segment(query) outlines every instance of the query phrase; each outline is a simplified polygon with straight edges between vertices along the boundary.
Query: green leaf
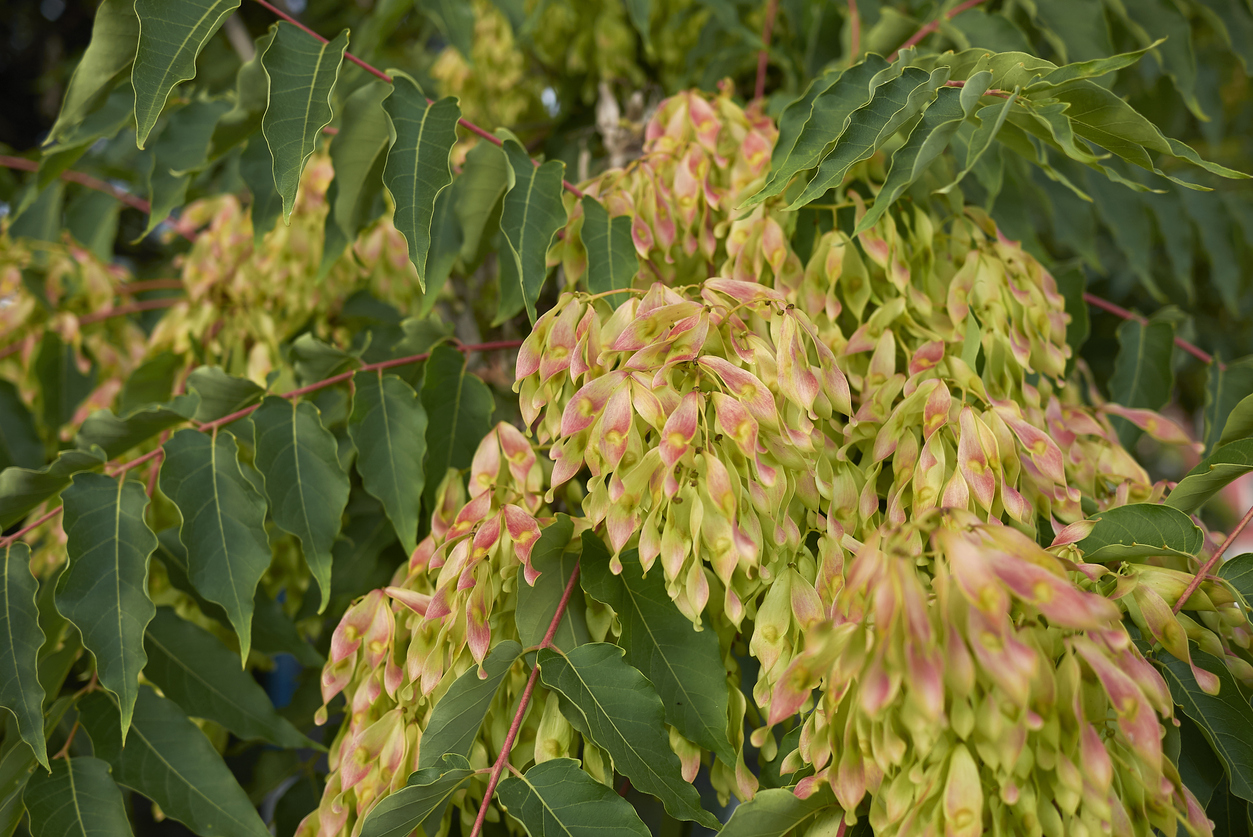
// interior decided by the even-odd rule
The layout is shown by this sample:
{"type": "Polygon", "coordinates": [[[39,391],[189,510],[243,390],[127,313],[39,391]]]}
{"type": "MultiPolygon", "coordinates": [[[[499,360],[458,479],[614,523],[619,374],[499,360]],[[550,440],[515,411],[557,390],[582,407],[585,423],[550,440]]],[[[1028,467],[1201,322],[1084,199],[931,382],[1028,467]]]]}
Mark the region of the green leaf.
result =
{"type": "Polygon", "coordinates": [[[269,81],[261,62],[261,58],[273,40],[274,30],[273,26],[254,41],[254,56],[241,66],[236,74],[236,87],[233,107],[217,122],[210,139],[208,156],[210,160],[217,160],[237,145],[243,143],[260,129],[269,96],[269,81]]]}
{"type": "MultiPolygon", "coordinates": [[[[588,255],[587,285],[590,292],[594,294],[631,288],[639,269],[639,265],[631,234],[631,219],[625,215],[611,218],[605,207],[588,194],[581,201],[584,215],[584,219],[580,234],[588,255]]],[[[627,294],[615,294],[606,298],[615,307],[627,298],[627,294]]]]}
{"type": "Polygon", "coordinates": [[[65,424],[72,419],[78,407],[95,388],[97,376],[96,364],[92,362],[88,373],[81,372],[77,363],[77,355],[73,347],[62,342],[53,329],[47,329],[43,335],[33,361],[33,369],[40,386],[41,414],[44,430],[52,436],[65,424]]]}
{"type": "Polygon", "coordinates": [[[61,452],[57,459],[44,468],[36,470],[13,467],[0,471],[0,529],[5,529],[19,521],[38,505],[58,493],[69,484],[74,473],[100,467],[108,460],[103,450],[96,448],[89,450],[68,450],[61,452]]]}
{"type": "Polygon", "coordinates": [[[240,6],[239,0],[136,0],[133,8],[139,19],[139,37],[131,77],[136,96],[135,101],[136,137],[138,148],[143,148],[163,109],[174,86],[196,76],[196,60],[202,48],[230,14],[240,6]]]}
{"type": "Polygon", "coordinates": [[[412,78],[400,71],[390,70],[395,79],[393,92],[383,103],[390,124],[390,148],[383,177],[387,189],[395,204],[395,226],[405,236],[411,261],[417,270],[420,288],[425,289],[428,255],[431,244],[431,227],[436,198],[452,181],[449,156],[456,141],[456,126],[461,113],[456,101],[451,96],[429,104],[422,90],[412,78]]]}
{"type": "Polygon", "coordinates": [[[547,276],[546,255],[552,240],[567,218],[562,199],[564,163],[553,159],[537,167],[520,143],[507,138],[502,145],[510,167],[509,187],[504,199],[501,226],[517,269],[522,296],[531,324],[536,321],[535,305],[547,276]]]}
{"type": "Polygon", "coordinates": [[[1081,61],[1108,55],[1113,52],[1108,25],[1102,5],[1081,0],[1047,0],[1032,6],[1032,14],[1046,38],[1062,57],[1063,61],[1081,61]]]}
{"type": "MultiPolygon", "coordinates": [[[[473,5],[459,0],[417,0],[416,4],[423,13],[433,21],[441,34],[455,47],[468,62],[472,62],[472,49],[475,37],[475,13],[473,5]]],[[[394,75],[390,69],[389,74],[394,75]]]]}
{"type": "Polygon", "coordinates": [[[1205,812],[1206,817],[1213,823],[1212,833],[1221,837],[1246,837],[1253,832],[1253,819],[1250,818],[1249,807],[1246,802],[1232,795],[1225,782],[1220,781],[1214,792],[1205,812]]]}
{"type": "Polygon", "coordinates": [[[110,459],[116,457],[165,430],[188,420],[195,413],[198,406],[198,395],[180,395],[168,404],[142,407],[123,417],[119,417],[109,410],[100,410],[93,413],[84,421],[75,437],[75,443],[79,448],[88,449],[97,444],[110,459]]]}
{"type": "Polygon", "coordinates": [[[255,466],[262,473],[274,523],[300,539],[303,556],[322,592],[320,614],[329,600],[332,565],[332,547],[339,532],[350,489],[349,477],[340,467],[335,437],[323,427],[318,410],[311,402],[289,400],[275,396],[267,396],[252,416],[255,433],[255,466]]]}
{"type": "Polygon", "coordinates": [[[1164,505],[1141,503],[1112,508],[1101,512],[1091,533],[1076,545],[1084,552],[1085,560],[1096,562],[1125,561],[1164,555],[1194,556],[1204,544],[1204,535],[1188,515],[1177,509],[1164,505]]]}
{"type": "Polygon", "coordinates": [[[12,837],[26,812],[23,796],[26,785],[37,764],[34,754],[26,747],[10,747],[0,757],[0,837],[12,837]]]}
{"type": "Polygon", "coordinates": [[[468,758],[500,684],[522,652],[522,645],[512,640],[505,640],[495,645],[484,661],[482,667],[487,676],[481,680],[479,666],[472,666],[457,678],[436,705],[423,732],[418,766],[419,770],[436,767],[445,755],[455,755],[468,758]]]}
{"type": "Polygon", "coordinates": [[[1185,475],[1167,497],[1166,504],[1185,512],[1193,512],[1231,482],[1253,470],[1253,438],[1237,441],[1219,448],[1185,475]]]}
{"type": "Polygon", "coordinates": [[[118,414],[127,414],[139,408],[169,400],[177,377],[183,366],[184,361],[179,355],[167,350],[159,353],[143,363],[126,378],[118,402],[118,414]]]}
{"type": "Polygon", "coordinates": [[[107,96],[117,78],[134,60],[139,39],[140,25],[131,0],[103,0],[97,8],[90,40],[82,57],[70,78],[58,116],[48,135],[45,145],[61,140],[87,117],[107,96]]]}
{"type": "Polygon", "coordinates": [[[1162,71],[1168,75],[1188,108],[1202,122],[1208,119],[1196,96],[1197,74],[1196,57],[1193,50],[1194,37],[1187,19],[1175,5],[1167,0],[1136,0],[1129,5],[1120,0],[1110,3],[1133,35],[1152,52],[1162,71]]]}
{"type": "Polygon", "coordinates": [[[510,814],[521,822],[530,837],[648,837],[649,831],[632,806],[613,789],[598,782],[581,768],[577,760],[559,757],[534,766],[521,776],[511,776],[499,785],[498,796],[510,814]]]}
{"type": "Polygon", "coordinates": [[[367,492],[381,502],[407,555],[415,550],[425,476],[423,462],[426,452],[427,415],[415,390],[398,377],[379,372],[359,372],[354,375],[353,411],[348,426],[349,433],[358,450],[357,469],[367,492]]]}
{"type": "Polygon", "coordinates": [[[877,87],[870,102],[850,113],[847,129],[837,137],[829,137],[833,143],[807,187],[790,205],[788,209],[796,209],[820,197],[829,189],[840,184],[851,166],[870,157],[902,126],[926,107],[936,96],[938,90],[949,78],[949,67],[940,67],[929,74],[915,67],[907,67],[900,76],[877,87]]]}
{"type": "Polygon", "coordinates": [[[302,384],[311,384],[342,373],[352,368],[356,362],[354,355],[321,340],[306,332],[294,340],[291,345],[290,360],[298,382],[302,384]]]}
{"type": "Polygon", "coordinates": [[[40,191],[32,201],[23,201],[23,205],[9,227],[8,232],[12,239],[28,238],[40,241],[57,241],[60,235],[60,223],[63,205],[65,182],[57,180],[40,191]],[[29,210],[23,207],[29,203],[29,210]]]}
{"type": "Polygon", "coordinates": [[[662,801],[667,812],[676,818],[695,821],[713,829],[721,827],[717,818],[700,807],[700,798],[695,788],[682,779],[680,761],[670,748],[665,728],[663,705],[652,685],[642,674],[623,660],[623,649],[607,643],[590,643],[573,649],[564,655],[550,649],[540,649],[538,657],[541,680],[545,686],[560,693],[563,698],[562,709],[572,726],[609,754],[617,771],[628,777],[636,789],[653,795],[662,801]]]}
{"type": "Polygon", "coordinates": [[[82,190],[70,201],[65,210],[65,226],[75,240],[79,242],[100,260],[107,263],[112,261],[114,245],[117,235],[119,217],[122,205],[113,195],[95,190],[82,190]]]}
{"type": "Polygon", "coordinates": [[[240,175],[253,197],[250,212],[253,229],[254,247],[259,248],[265,237],[275,226],[283,211],[282,199],[274,183],[273,168],[273,157],[263,135],[254,135],[248,142],[240,158],[240,175]]]}
{"type": "Polygon", "coordinates": [[[333,115],[331,97],[348,43],[348,30],[344,30],[332,41],[324,43],[285,21],[277,24],[274,38],[262,56],[261,62],[269,81],[269,103],[262,120],[262,131],[272,155],[274,184],[282,199],[284,220],[289,222],[304,165],[317,146],[321,130],[330,123],[333,115]]]}
{"type": "Polygon", "coordinates": [[[1253,436],[1253,393],[1241,399],[1231,411],[1223,425],[1222,433],[1218,441],[1219,447],[1253,436]]]}
{"type": "Polygon", "coordinates": [[[1180,714],[1175,716],[1179,722],[1180,751],[1176,759],[1182,781],[1203,807],[1208,805],[1218,787],[1226,785],[1225,774],[1221,761],[1217,758],[1198,726],[1185,715],[1180,714]]]}
{"type": "MultiPolygon", "coordinates": [[[[265,594],[264,590],[258,589],[254,598],[253,633],[253,649],[266,654],[289,653],[305,666],[320,668],[325,661],[308,642],[302,638],[295,625],[278,603],[265,594]]],[[[225,610],[219,605],[204,598],[191,582],[186,549],[179,540],[177,526],[158,532],[159,546],[156,555],[166,568],[171,585],[192,597],[203,613],[229,627],[230,620],[225,610]]]]}
{"type": "Polygon", "coordinates": [[[1232,179],[1247,179],[1248,175],[1202,159],[1187,145],[1164,136],[1157,127],[1111,91],[1090,80],[1080,80],[1049,91],[1050,95],[1069,106],[1065,112],[1076,134],[1102,147],[1130,163],[1163,176],[1182,185],[1195,188],[1195,184],[1171,176],[1157,167],[1150,153],[1164,154],[1193,164],[1213,174],[1232,179]]]}
{"type": "Polygon", "coordinates": [[[1195,645],[1189,650],[1194,664],[1214,674],[1220,681],[1219,694],[1207,695],[1197,683],[1188,663],[1166,654],[1160,657],[1161,668],[1175,702],[1183,707],[1183,712],[1198,725],[1222,763],[1230,783],[1231,792],[1245,800],[1253,800],[1253,740],[1247,732],[1253,728],[1253,707],[1242,695],[1239,685],[1222,661],[1200,650],[1195,645]]]}
{"type": "Polygon", "coordinates": [[[429,509],[432,505],[434,493],[449,468],[463,469],[469,467],[478,445],[490,430],[494,401],[491,391],[482,381],[467,371],[465,357],[459,350],[446,346],[436,346],[426,364],[421,400],[428,418],[426,434],[426,473],[432,477],[426,481],[424,501],[429,509]]]}
{"type": "Polygon", "coordinates": [[[492,143],[485,142],[478,144],[467,153],[462,173],[456,178],[453,188],[457,194],[452,207],[462,230],[461,260],[468,265],[475,264],[483,257],[481,251],[491,239],[498,224],[502,198],[509,186],[509,164],[502,150],[492,143]]]}
{"type": "Polygon", "coordinates": [[[727,675],[716,633],[708,628],[698,631],[670,600],[660,569],[646,576],[638,558],[638,550],[628,550],[621,555],[622,573],[616,576],[610,568],[610,552],[592,532],[583,533],[582,587],[587,594],[611,607],[622,625],[621,642],[628,664],[638,669],[654,685],[664,707],[666,723],[673,725],[684,737],[717,755],[726,766],[735,767],[736,754],[727,736],[728,710],[727,675]]]}
{"type": "Polygon", "coordinates": [[[1070,318],[1066,333],[1066,342],[1072,353],[1067,363],[1067,375],[1072,369],[1081,349],[1086,342],[1090,332],[1090,324],[1087,304],[1083,297],[1086,290],[1086,277],[1082,268],[1076,267],[1056,273],[1055,277],[1059,292],[1063,295],[1065,302],[1065,309],[1070,318]]]}
{"type": "Polygon", "coordinates": [[[259,402],[266,391],[248,379],[230,376],[217,366],[199,366],[191,373],[187,381],[187,389],[199,396],[200,401],[193,419],[199,423],[215,421],[259,402]]]}
{"type": "Polygon", "coordinates": [[[147,179],[151,208],[146,226],[140,238],[150,233],[170,215],[171,211],[185,203],[192,174],[207,166],[209,142],[214,127],[223,114],[230,110],[232,104],[224,99],[210,99],[199,97],[169,116],[165,127],[152,145],[152,160],[147,179]]]}
{"type": "Polygon", "coordinates": [[[1029,93],[1081,79],[1099,77],[1133,65],[1139,62],[1145,53],[1164,42],[1166,38],[1162,38],[1150,45],[1138,50],[1068,64],[1046,72],[1036,81],[1032,82],[1027,89],[1029,93]]]}
{"type": "Polygon", "coordinates": [[[804,825],[816,815],[834,805],[833,794],[827,788],[804,799],[798,798],[791,788],[775,788],[760,791],[750,800],[737,806],[731,817],[719,834],[725,837],[782,837],[796,829],[796,833],[802,833],[804,825]]]}
{"type": "Polygon", "coordinates": [[[1213,195],[1185,191],[1181,193],[1184,209],[1195,224],[1206,258],[1210,265],[1209,282],[1219,293],[1225,305],[1234,311],[1241,310],[1241,302],[1245,289],[1246,268],[1233,244],[1237,237],[1229,209],[1213,195]]]}
{"type": "Polygon", "coordinates": [[[752,208],[766,199],[782,192],[796,174],[817,166],[847,129],[853,113],[868,104],[880,86],[899,77],[902,66],[891,65],[879,55],[870,54],[861,62],[841,72],[830,72],[814,80],[801,98],[790,104],[781,117],[778,137],[772,155],[770,175],[762,189],[742,205],[741,210],[752,208]]]}
{"type": "MultiPolygon", "coordinates": [[[[56,144],[43,150],[35,180],[35,189],[44,189],[81,159],[100,138],[111,139],[121,130],[128,125],[133,117],[133,91],[127,81],[115,86],[102,103],[89,113],[80,122],[64,131],[56,144]]],[[[32,202],[35,196],[29,191],[17,208],[16,215],[20,216],[32,202]]]]}
{"type": "Polygon", "coordinates": [[[1253,553],[1246,553],[1222,562],[1217,568],[1217,575],[1224,579],[1229,583],[1249,602],[1253,603],[1253,553]]]}
{"type": "MultiPolygon", "coordinates": [[[[532,551],[531,564],[539,574],[533,585],[518,583],[515,617],[519,638],[526,648],[540,645],[551,623],[570,577],[580,559],[579,550],[569,548],[574,527],[569,515],[557,513],[555,522],[544,528],[532,551]]],[[[584,596],[581,589],[576,585],[552,641],[557,648],[567,651],[590,641],[590,635],[586,621],[584,596]]],[[[534,653],[527,653],[528,665],[534,662],[534,653]]]]}
{"type": "Polygon", "coordinates": [[[132,731],[124,745],[117,732],[117,707],[102,692],[92,692],[79,702],[80,720],[91,739],[96,755],[111,764],[115,781],[155,801],[165,815],[177,820],[198,834],[237,837],[266,837],[269,832],[236,779],[204,733],[173,703],[146,687],[140,689],[132,731]]]}
{"type": "Polygon", "coordinates": [[[357,235],[371,220],[375,201],[382,189],[382,175],[389,139],[389,125],[383,102],[393,88],[383,80],[372,80],[356,90],[345,100],[340,129],[330,143],[330,153],[334,174],[326,198],[330,207],[325,224],[326,240],[318,276],[323,277],[357,235]]]}
{"type": "Polygon", "coordinates": [[[165,458],[159,475],[160,490],[174,502],[181,515],[180,540],[187,550],[189,579],[205,598],[222,606],[240,639],[241,660],[246,660],[251,644],[251,624],[257,583],[270,565],[271,553],[264,525],[266,501],[243,473],[239,465],[236,438],[222,430],[211,435],[188,429],[178,431],[164,446],[165,458]]]}
{"type": "Polygon", "coordinates": [[[0,471],[11,466],[36,470],[44,464],[44,446],[40,440],[33,418],[16,387],[11,381],[0,379],[0,471]]]}
{"type": "Polygon", "coordinates": [[[29,812],[32,837],[121,837],[132,834],[122,794],[110,774],[109,765],[101,759],[89,757],[55,759],[50,773],[38,772],[29,779],[25,796],[29,812]]]}
{"type": "Polygon", "coordinates": [[[360,837],[408,837],[436,814],[442,812],[451,798],[474,772],[465,758],[456,755],[444,756],[439,766],[417,771],[410,776],[406,786],[384,797],[367,815],[360,831],[360,837]]]}
{"type": "Polygon", "coordinates": [[[35,601],[37,584],[30,570],[30,548],[25,542],[10,543],[4,548],[3,585],[0,589],[0,635],[0,705],[15,715],[18,731],[43,766],[48,768],[43,719],[44,691],[37,678],[37,662],[40,648],[45,644],[45,636],[38,623],[38,614],[35,601]]]}
{"type": "MultiPolygon", "coordinates": [[[[1125,407],[1159,410],[1169,399],[1173,386],[1172,360],[1174,332],[1173,324],[1163,319],[1153,319],[1146,323],[1128,319],[1117,330],[1120,348],[1109,384],[1111,400],[1125,407]]],[[[1125,419],[1116,416],[1111,419],[1125,448],[1131,447],[1142,432],[1125,419]]]]}
{"type": "Polygon", "coordinates": [[[215,721],[243,740],[263,739],[280,747],[301,748],[313,746],[311,742],[276,711],[265,691],[249,673],[238,668],[236,655],[209,632],[195,624],[179,618],[171,608],[160,607],[148,627],[145,642],[149,660],[143,674],[168,698],[179,704],[189,715],[215,721]]]}
{"type": "Polygon", "coordinates": [[[875,198],[873,205],[858,224],[855,233],[871,228],[877,221],[911,184],[918,180],[936,158],[947,148],[957,130],[968,117],[991,80],[991,73],[983,71],[970,78],[962,88],[945,88],[938,91],[937,98],[924,112],[922,118],[910,133],[904,145],[894,152],[886,178],[875,198]]]}
{"type": "Polygon", "coordinates": [[[141,483],[92,473],[79,473],[63,495],[63,524],[67,539],[68,565],[56,585],[56,609],[78,628],[85,648],[93,653],[100,684],[118,699],[120,707],[120,735],[124,741],[132,720],[140,674],[148,659],[143,647],[143,633],[156,610],[147,593],[149,559],[159,542],[144,520],[148,499],[141,483]]]}
{"type": "MultiPolygon", "coordinates": [[[[936,192],[943,194],[947,194],[974,169],[999,133],[1018,98],[1016,91],[1007,97],[1002,104],[990,104],[981,109],[976,116],[979,125],[969,133],[969,140],[965,142],[964,167],[952,182],[936,192]]],[[[960,143],[964,136],[963,128],[969,130],[969,126],[959,126],[957,137],[960,143]]]]}
{"type": "Polygon", "coordinates": [[[431,248],[427,258],[426,286],[424,290],[418,317],[429,327],[433,325],[427,318],[440,298],[443,289],[460,255],[463,244],[463,233],[456,215],[456,204],[458,193],[455,180],[454,186],[441,192],[435,203],[431,229],[431,248]]]}
{"type": "Polygon", "coordinates": [[[1240,61],[1246,74],[1253,68],[1253,10],[1239,0],[1200,0],[1196,7],[1209,21],[1212,27],[1219,35],[1240,61]]]}

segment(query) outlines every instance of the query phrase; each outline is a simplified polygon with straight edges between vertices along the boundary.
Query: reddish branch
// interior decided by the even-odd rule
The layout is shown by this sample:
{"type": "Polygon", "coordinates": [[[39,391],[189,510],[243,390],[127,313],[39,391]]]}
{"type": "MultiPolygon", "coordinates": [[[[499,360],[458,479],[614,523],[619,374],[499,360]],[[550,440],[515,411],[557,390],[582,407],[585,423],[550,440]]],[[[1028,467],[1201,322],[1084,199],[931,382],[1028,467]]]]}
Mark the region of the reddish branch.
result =
{"type": "MultiPolygon", "coordinates": [[[[351,370],[286,393],[282,397],[295,398],[351,379],[355,372],[381,370],[423,361],[430,357],[430,351],[419,354],[365,365],[356,370],[351,370]]],[[[117,476],[162,456],[164,450],[160,447],[129,462],[115,464],[105,469],[108,476],[117,476]]],[[[0,539],[0,548],[4,548],[53,518],[63,507],[57,506],[15,533],[0,539]]],[[[521,346],[522,340],[503,340],[479,344],[459,345],[454,347],[465,353],[512,348],[521,346]]],[[[257,404],[230,414],[216,420],[198,425],[196,429],[202,432],[212,431],[252,413],[261,405],[257,404]]]]}
{"type": "Polygon", "coordinates": [[[79,326],[92,324],[109,318],[126,315],[149,310],[167,308],[184,301],[182,297],[167,297],[157,299],[145,300],[118,306],[84,315],[78,319],[79,326]]]}
{"type": "Polygon", "coordinates": [[[762,34],[762,47],[759,52],[754,99],[761,99],[764,95],[768,63],[768,54],[772,38],[773,29],[777,12],[778,0],[768,0],[765,15],[762,34]]]}
{"type": "MultiPolygon", "coordinates": [[[[329,40],[266,0],[254,0],[259,4],[281,19],[295,26],[323,43],[328,43],[329,40]]],[[[502,146],[504,142],[492,133],[463,118],[459,118],[458,124],[472,133],[498,146],[502,146]]],[[[393,81],[392,77],[350,53],[346,51],[343,56],[367,72],[388,83],[393,81]]],[[[580,199],[584,193],[577,187],[563,179],[563,187],[580,199]]],[[[540,163],[532,158],[533,164],[538,167],[540,163]]],[[[435,101],[427,98],[428,105],[435,101]]]]}
{"type": "MultiPolygon", "coordinates": [[[[538,654],[536,664],[532,669],[502,748],[492,768],[484,798],[477,815],[470,837],[479,837],[500,776],[508,763],[509,755],[524,718],[539,675],[538,654]]],[[[546,633],[538,648],[543,649],[552,647],[552,641],[574,590],[580,571],[580,567],[577,560],[546,633]]]]}
{"type": "Polygon", "coordinates": [[[1229,547],[1240,535],[1253,519],[1253,507],[1251,507],[1215,553],[1204,563],[1191,580],[1172,608],[1174,612],[1178,613],[1186,602],[1208,575],[1210,571],[1220,560],[1229,547]]]}
{"type": "Polygon", "coordinates": [[[860,52],[861,28],[861,22],[859,10],[856,4],[856,0],[847,0],[850,29],[850,63],[855,61],[860,52]]]}
{"type": "MultiPolygon", "coordinates": [[[[1084,292],[1083,298],[1089,304],[1121,318],[1125,320],[1135,321],[1143,325],[1147,325],[1149,321],[1145,317],[1092,294],[1084,292]]],[[[1215,362],[1213,356],[1188,341],[1176,336],[1174,340],[1175,345],[1207,365],[1215,362]]],[[[1224,363],[1218,362],[1218,368],[1222,371],[1227,371],[1224,363]]]]}
{"type": "MultiPolygon", "coordinates": [[[[889,62],[894,60],[900,52],[913,46],[938,29],[941,21],[937,18],[921,27],[894,52],[888,58],[889,62]]],[[[981,4],[985,0],[966,0],[947,13],[944,17],[949,20],[969,9],[981,4]]]]}

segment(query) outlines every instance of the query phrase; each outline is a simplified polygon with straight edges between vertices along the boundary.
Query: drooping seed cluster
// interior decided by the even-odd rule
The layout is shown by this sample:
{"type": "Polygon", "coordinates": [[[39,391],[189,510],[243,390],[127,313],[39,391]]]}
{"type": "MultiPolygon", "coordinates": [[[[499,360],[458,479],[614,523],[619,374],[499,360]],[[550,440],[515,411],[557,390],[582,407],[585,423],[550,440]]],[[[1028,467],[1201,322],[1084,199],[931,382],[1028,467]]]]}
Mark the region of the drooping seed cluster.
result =
{"type": "MultiPolygon", "coordinates": [[[[512,631],[517,586],[533,579],[528,547],[552,518],[547,503],[578,502],[576,528],[600,533],[614,556],[635,548],[646,571],[659,572],[677,609],[718,636],[727,668],[734,742],[744,741],[743,717],[762,719],[749,738],[807,797],[829,786],[849,822],[866,815],[876,834],[1132,834],[1210,829],[1161,744],[1174,707],[1162,677],[1132,640],[1128,623],[1185,661],[1189,636],[1246,682],[1253,682],[1248,618],[1223,583],[1208,579],[1177,618],[1169,609],[1191,577],[1186,564],[1087,562],[1077,544],[1091,529],[1090,516],[1127,503],[1160,501],[1164,492],[1120,444],[1109,417],[1125,417],[1162,442],[1187,443],[1184,431],[1154,413],[1105,404],[1079,368],[1068,376],[1065,302],[1048,272],[974,208],[952,216],[921,206],[892,210],[868,231],[851,234],[871,192],[863,169],[843,191],[829,225],[798,253],[794,219],[769,201],[743,219],[733,211],[766,172],[747,136],[773,137],[773,129],[726,98],[684,94],[664,104],[650,126],[644,158],[591,186],[613,215],[629,215],[642,271],[635,290],[619,305],[572,289],[541,317],[518,355],[516,390],[529,438],[502,424],[476,456],[467,497],[454,474],[442,486],[430,536],[392,587],[367,597],[340,627],[364,638],[387,603],[397,620],[376,663],[333,650],[327,698],[343,687],[352,710],[332,756],[341,764],[369,726],[399,709],[413,746],[448,683],[512,631]],[[750,696],[735,686],[749,657],[759,672],[750,696]]],[[[538,760],[580,750],[555,701],[541,691],[523,732],[538,760]]],[[[749,798],[759,783],[745,767],[728,767],[672,734],[686,770],[706,759],[719,794],[749,798]]],[[[348,811],[357,823],[382,791],[351,794],[342,765],[321,811],[348,811]]],[[[581,272],[576,210],[558,251],[571,277],[581,272]]],[[[494,714],[475,744],[483,765],[499,751],[502,720],[494,714]]],[[[594,638],[614,640],[612,612],[590,600],[587,617],[594,638]]],[[[602,782],[613,778],[599,749],[583,742],[584,768],[602,782]]],[[[497,703],[515,700],[525,671],[519,666],[503,686],[497,703]]],[[[320,837],[352,833],[347,820],[323,821],[320,837]]],[[[1213,691],[1218,680],[1197,667],[1198,682],[1213,691]]]]}

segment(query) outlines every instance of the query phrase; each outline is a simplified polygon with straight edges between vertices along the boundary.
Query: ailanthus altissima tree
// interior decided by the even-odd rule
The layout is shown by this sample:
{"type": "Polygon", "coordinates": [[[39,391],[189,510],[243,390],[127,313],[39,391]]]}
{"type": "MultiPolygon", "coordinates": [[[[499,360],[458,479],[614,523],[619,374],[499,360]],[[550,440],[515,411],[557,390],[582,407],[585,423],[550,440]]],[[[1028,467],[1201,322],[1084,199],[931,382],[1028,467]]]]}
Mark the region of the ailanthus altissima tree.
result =
{"type": "Polygon", "coordinates": [[[338,9],[218,0],[104,0],[42,147],[0,161],[19,172],[0,233],[0,551],[4,556],[0,634],[0,835],[173,833],[342,837],[469,834],[1050,835],[1249,834],[1253,793],[1253,556],[1236,553],[1253,511],[1228,507],[1235,482],[1253,469],[1253,361],[1253,265],[1247,62],[1253,10],[1244,0],[876,2],[382,2],[338,9]]]}

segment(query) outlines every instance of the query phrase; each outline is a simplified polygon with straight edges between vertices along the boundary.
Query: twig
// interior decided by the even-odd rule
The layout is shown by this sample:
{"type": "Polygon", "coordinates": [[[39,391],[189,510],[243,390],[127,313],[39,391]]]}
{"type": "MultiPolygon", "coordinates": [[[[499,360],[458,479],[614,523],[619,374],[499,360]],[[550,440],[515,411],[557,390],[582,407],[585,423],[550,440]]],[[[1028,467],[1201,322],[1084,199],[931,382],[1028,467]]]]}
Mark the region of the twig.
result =
{"type": "MultiPolygon", "coordinates": [[[[323,43],[328,43],[329,40],[266,0],[254,0],[259,4],[281,19],[295,26],[323,43]]],[[[503,141],[490,132],[463,118],[458,118],[458,124],[472,133],[498,146],[503,146],[503,141]]],[[[392,77],[345,50],[344,58],[354,63],[367,72],[388,83],[393,81],[392,77]]],[[[563,180],[563,187],[580,199],[583,195],[583,191],[567,181],[563,180]]],[[[538,167],[540,163],[532,158],[533,164],[538,167]]],[[[434,100],[427,98],[428,104],[433,104],[434,100]]]]}
{"type": "Polygon", "coordinates": [[[759,52],[754,99],[760,100],[764,96],[768,62],[768,53],[772,38],[773,29],[777,12],[778,0],[767,0],[767,4],[762,33],[762,47],[759,52]]]}
{"type": "Polygon", "coordinates": [[[52,757],[53,759],[62,758],[69,759],[68,752],[76,733],[80,726],[79,719],[76,718],[64,744],[60,750],[52,757]]]}
{"type": "MultiPolygon", "coordinates": [[[[469,837],[479,837],[500,776],[508,762],[509,755],[526,713],[531,696],[538,679],[539,670],[537,658],[536,666],[532,668],[518,707],[501,750],[493,767],[485,794],[469,837]]],[[[547,631],[540,645],[541,649],[551,647],[553,638],[566,609],[578,579],[581,570],[577,560],[547,631]]]]}
{"type": "Polygon", "coordinates": [[[184,290],[183,281],[176,279],[155,279],[130,282],[120,285],[117,290],[118,295],[131,295],[145,291],[158,290],[184,290]]]}
{"type": "MultiPolygon", "coordinates": [[[[61,179],[81,185],[110,195],[122,203],[145,214],[151,214],[151,207],[149,202],[107,182],[78,171],[68,170],[60,174],[61,179]]],[[[0,155],[0,166],[13,169],[33,172],[38,170],[39,162],[18,157],[0,155]]],[[[179,225],[174,225],[175,230],[186,239],[193,240],[193,236],[179,225]]]]}
{"type": "Polygon", "coordinates": [[[1226,551],[1253,519],[1253,507],[1251,507],[1219,548],[1196,573],[1172,608],[1175,613],[1179,612],[1185,603],[1196,590],[1211,570],[1219,561],[1226,551]]]}
{"type": "MultiPolygon", "coordinates": [[[[1143,316],[1095,295],[1085,292],[1083,296],[1085,302],[1123,319],[1137,322],[1143,325],[1147,325],[1149,321],[1143,316]]],[[[1192,355],[1205,364],[1212,364],[1216,361],[1213,356],[1188,341],[1176,336],[1173,343],[1182,350],[1192,355]]],[[[1220,371],[1226,371],[1226,365],[1220,361],[1217,365],[1220,371]]]]}
{"type": "MultiPolygon", "coordinates": [[[[900,52],[913,46],[938,29],[940,22],[938,18],[921,27],[894,52],[887,58],[892,62],[900,52]]],[[[951,20],[959,14],[984,2],[984,0],[967,0],[945,14],[946,19],[951,20]]]]}
{"type": "MultiPolygon", "coordinates": [[[[998,96],[1004,98],[1009,98],[1013,93],[1001,89],[989,88],[981,95],[987,95],[998,96]]],[[[952,87],[963,88],[966,84],[966,80],[953,80],[945,82],[945,86],[952,87]]]]}
{"type": "MultiPolygon", "coordinates": [[[[419,354],[365,365],[356,370],[351,370],[284,394],[283,398],[293,398],[350,380],[356,372],[386,369],[423,361],[430,357],[430,351],[419,354]]],[[[163,454],[163,448],[159,448],[128,462],[116,464],[106,469],[107,476],[118,476],[155,459],[163,454]]],[[[61,505],[43,514],[40,518],[11,535],[0,537],[0,548],[5,548],[39,526],[51,519],[63,509],[61,505]]],[[[479,344],[459,345],[454,347],[463,353],[520,347],[522,340],[503,340],[479,344]]],[[[213,421],[199,425],[195,428],[203,432],[214,431],[220,427],[252,413],[259,408],[259,404],[245,408],[213,421]]],[[[551,641],[551,635],[545,639],[551,641]]]]}
{"type": "Polygon", "coordinates": [[[78,321],[80,326],[95,323],[107,319],[144,311],[171,307],[186,300],[181,297],[166,297],[155,299],[145,300],[118,306],[84,315],[78,321]]]}
{"type": "Polygon", "coordinates": [[[860,52],[861,30],[861,22],[859,10],[856,4],[856,0],[847,0],[849,18],[851,31],[850,38],[850,64],[855,61],[860,52]]]}

